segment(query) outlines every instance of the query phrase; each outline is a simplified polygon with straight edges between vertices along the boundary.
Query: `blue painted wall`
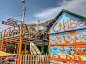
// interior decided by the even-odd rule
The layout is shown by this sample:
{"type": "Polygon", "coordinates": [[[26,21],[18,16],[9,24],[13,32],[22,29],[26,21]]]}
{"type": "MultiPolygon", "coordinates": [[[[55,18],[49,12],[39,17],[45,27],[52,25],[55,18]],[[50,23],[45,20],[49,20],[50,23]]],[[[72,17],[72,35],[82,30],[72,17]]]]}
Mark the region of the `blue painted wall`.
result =
{"type": "MultiPolygon", "coordinates": [[[[51,60],[55,55],[55,58],[58,58],[58,55],[62,56],[60,57],[66,59],[66,54],[70,56],[72,58],[73,58],[72,55],[75,55],[77,58],[77,54],[81,59],[82,61],[86,61],[86,29],[83,28],[86,28],[86,20],[75,16],[66,12],[63,12],[62,14],[56,21],[50,29],[49,36],[49,40],[50,50],[50,54],[51,60]],[[72,19],[71,21],[69,20],[72,19]],[[62,24],[65,23],[67,24],[62,24]]],[[[80,59],[76,59],[74,60],[78,60],[80,59]]]]}
{"type": "MultiPolygon", "coordinates": [[[[66,31],[74,30],[79,29],[86,28],[86,26],[82,27],[81,28],[78,24],[77,27],[72,29],[70,29],[72,28],[68,29],[68,25],[69,23],[69,27],[70,27],[70,23],[69,19],[74,19],[75,20],[74,23],[78,23],[76,22],[79,20],[83,20],[82,24],[80,24],[81,26],[85,25],[86,21],[86,20],[73,15],[66,12],[63,12],[63,13],[57,20],[50,29],[50,33],[49,34],[53,33],[57,33],[52,30],[54,25],[57,23],[58,23],[55,27],[54,29],[57,30],[59,30],[60,27],[58,27],[60,22],[61,22],[62,26],[60,31],[58,32],[64,32],[63,28],[62,30],[63,26],[63,21],[64,19],[64,23],[66,23],[66,24],[65,27],[66,31]],[[67,24],[66,21],[67,22],[68,19],[68,23],[67,24]]],[[[77,25],[73,24],[71,24],[73,25],[71,27],[73,27],[77,25]]],[[[73,23],[73,20],[70,22],[73,23]]],[[[79,23],[81,23],[81,21],[78,22],[79,23]]]]}

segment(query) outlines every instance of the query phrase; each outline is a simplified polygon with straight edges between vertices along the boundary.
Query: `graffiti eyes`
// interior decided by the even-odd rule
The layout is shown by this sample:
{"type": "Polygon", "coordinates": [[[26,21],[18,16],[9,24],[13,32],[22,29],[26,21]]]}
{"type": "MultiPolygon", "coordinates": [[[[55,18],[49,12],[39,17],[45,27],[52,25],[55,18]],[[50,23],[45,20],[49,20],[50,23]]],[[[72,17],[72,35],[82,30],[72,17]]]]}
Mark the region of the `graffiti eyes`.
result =
{"type": "Polygon", "coordinates": [[[55,51],[57,48],[54,48],[55,51]]]}

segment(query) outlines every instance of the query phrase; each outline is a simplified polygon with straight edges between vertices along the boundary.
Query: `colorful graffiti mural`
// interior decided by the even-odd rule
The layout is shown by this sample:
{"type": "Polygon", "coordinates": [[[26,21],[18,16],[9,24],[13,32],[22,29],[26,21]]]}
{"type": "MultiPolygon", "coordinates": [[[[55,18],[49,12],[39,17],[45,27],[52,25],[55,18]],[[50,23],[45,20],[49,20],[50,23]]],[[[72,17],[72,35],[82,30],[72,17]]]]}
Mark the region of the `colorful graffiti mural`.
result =
{"type": "Polygon", "coordinates": [[[49,36],[49,40],[50,52],[50,59],[52,60],[63,61],[68,62],[79,63],[86,64],[86,19],[81,18],[74,15],[77,15],[75,14],[73,15],[68,12],[63,12],[60,16],[58,14],[56,18],[58,18],[49,30],[48,32],[49,36]],[[59,16],[59,18],[57,17],[59,16]]]}
{"type": "Polygon", "coordinates": [[[76,59],[78,63],[80,63],[84,61],[86,61],[86,45],[82,45],[85,44],[86,44],[86,29],[82,30],[72,31],[62,33],[58,33],[52,34],[50,36],[50,40],[49,44],[51,47],[50,46],[51,59],[56,59],[57,57],[57,60],[62,59],[60,60],[65,59],[67,59],[64,61],[68,61],[73,62],[74,60],[74,63],[76,59]],[[70,57],[68,60],[67,57],[70,57]]]}
{"type": "MultiPolygon", "coordinates": [[[[79,55],[77,56],[82,55],[76,52],[84,51],[82,52],[85,53],[86,49],[84,48],[77,47],[73,46],[52,46],[54,47],[50,47],[51,53],[51,57],[57,55],[58,55],[63,56],[64,59],[64,57],[67,58],[65,57],[66,55],[65,56],[62,55],[66,54],[71,55],[79,55]]],[[[81,58],[84,60],[86,60],[86,59],[81,58]]],[[[57,57],[58,57],[59,56],[57,56],[57,57]]]]}
{"type": "Polygon", "coordinates": [[[84,22],[84,21],[79,19],[78,21],[78,18],[76,22],[74,19],[60,19],[59,23],[58,20],[52,27],[49,31],[49,40],[50,52],[50,56],[51,58],[49,59],[53,60],[64,61],[68,62],[81,63],[86,63],[86,29],[82,29],[86,27],[86,22],[84,22]],[[75,29],[80,29],[78,30],[75,29]]]}
{"type": "Polygon", "coordinates": [[[86,51],[85,51],[86,49],[85,48],[76,47],[77,50],[80,50],[80,51],[78,51],[78,53],[76,54],[76,50],[74,49],[75,47],[74,46],[63,46],[63,47],[62,46],[54,46],[54,47],[50,47],[50,50],[51,50],[51,60],[66,61],[66,62],[84,63],[86,61],[86,51]],[[80,55],[79,52],[82,51],[85,52],[85,55],[80,55]],[[64,47],[64,48],[63,48],[64,47]],[[76,62],[75,62],[76,61],[76,62]]]}
{"type": "Polygon", "coordinates": [[[51,47],[50,46],[51,59],[62,61],[75,62],[76,59],[76,63],[84,63],[82,62],[86,61],[86,44],[85,46],[86,42],[86,29],[83,30],[71,31],[70,31],[62,33],[58,33],[52,34],[48,37],[50,37],[50,41],[49,44],[51,47]]]}
{"type": "Polygon", "coordinates": [[[82,30],[72,31],[62,33],[58,33],[50,35],[50,45],[54,44],[58,44],[56,45],[61,44],[67,45],[70,44],[68,45],[73,44],[71,45],[78,44],[86,44],[86,29],[82,30]]]}

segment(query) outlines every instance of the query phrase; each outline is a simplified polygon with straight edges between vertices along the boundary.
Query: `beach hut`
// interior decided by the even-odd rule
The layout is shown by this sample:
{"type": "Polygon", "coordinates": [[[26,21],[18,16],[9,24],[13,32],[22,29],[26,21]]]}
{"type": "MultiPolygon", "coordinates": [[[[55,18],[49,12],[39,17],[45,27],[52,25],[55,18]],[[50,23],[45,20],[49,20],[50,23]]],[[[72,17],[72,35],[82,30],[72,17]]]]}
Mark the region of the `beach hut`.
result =
{"type": "Polygon", "coordinates": [[[80,63],[84,63],[86,64],[86,17],[76,14],[67,10],[63,9],[55,18],[52,23],[49,24],[48,32],[49,36],[49,40],[50,54],[50,58],[51,62],[55,63],[60,61],[65,62],[80,63]]]}

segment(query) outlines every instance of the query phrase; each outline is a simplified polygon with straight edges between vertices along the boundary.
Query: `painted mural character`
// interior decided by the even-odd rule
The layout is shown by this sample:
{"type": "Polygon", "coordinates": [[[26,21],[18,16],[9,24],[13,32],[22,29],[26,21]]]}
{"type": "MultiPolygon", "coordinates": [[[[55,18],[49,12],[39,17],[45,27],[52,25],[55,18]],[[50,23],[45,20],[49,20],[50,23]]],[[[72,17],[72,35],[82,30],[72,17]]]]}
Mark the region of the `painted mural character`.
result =
{"type": "Polygon", "coordinates": [[[75,54],[75,50],[71,47],[69,47],[69,51],[68,54],[70,55],[74,55],[75,54]]]}
{"type": "Polygon", "coordinates": [[[57,55],[59,54],[57,53],[63,53],[63,52],[59,50],[64,50],[60,47],[62,46],[53,46],[55,47],[50,47],[51,53],[51,57],[57,55]]]}

